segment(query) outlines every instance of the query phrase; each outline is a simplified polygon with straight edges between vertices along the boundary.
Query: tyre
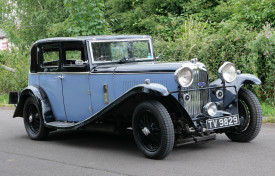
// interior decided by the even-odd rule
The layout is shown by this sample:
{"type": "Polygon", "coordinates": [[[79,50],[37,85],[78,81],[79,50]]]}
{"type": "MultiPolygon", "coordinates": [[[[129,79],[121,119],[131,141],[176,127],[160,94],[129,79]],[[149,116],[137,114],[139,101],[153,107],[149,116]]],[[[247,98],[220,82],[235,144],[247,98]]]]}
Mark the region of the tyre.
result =
{"type": "Polygon", "coordinates": [[[140,150],[146,157],[154,159],[162,159],[168,155],[172,151],[174,144],[174,127],[172,121],[168,112],[164,106],[158,101],[151,100],[151,101],[142,102],[134,109],[132,124],[134,137],[137,145],[140,150]]]}
{"type": "Polygon", "coordinates": [[[238,97],[238,108],[240,120],[240,125],[237,129],[226,132],[227,137],[233,141],[240,142],[248,142],[254,139],[258,134],[261,128],[262,120],[262,111],[261,106],[255,94],[253,93],[249,90],[242,88],[239,90],[238,97]]]}
{"type": "Polygon", "coordinates": [[[44,125],[44,122],[41,113],[41,111],[34,97],[29,97],[25,102],[23,112],[24,123],[26,131],[29,137],[34,140],[42,140],[46,138],[49,132],[48,127],[47,129],[44,125]]]}

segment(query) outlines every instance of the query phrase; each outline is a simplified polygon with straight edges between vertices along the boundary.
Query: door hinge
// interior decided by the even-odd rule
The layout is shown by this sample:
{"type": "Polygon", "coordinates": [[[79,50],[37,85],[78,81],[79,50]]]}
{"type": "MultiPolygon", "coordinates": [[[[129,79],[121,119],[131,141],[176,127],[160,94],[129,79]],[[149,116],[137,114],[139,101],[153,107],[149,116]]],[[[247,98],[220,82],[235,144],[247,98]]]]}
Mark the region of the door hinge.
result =
{"type": "Polygon", "coordinates": [[[90,89],[89,91],[88,89],[88,95],[92,94],[91,93],[90,89]]]}

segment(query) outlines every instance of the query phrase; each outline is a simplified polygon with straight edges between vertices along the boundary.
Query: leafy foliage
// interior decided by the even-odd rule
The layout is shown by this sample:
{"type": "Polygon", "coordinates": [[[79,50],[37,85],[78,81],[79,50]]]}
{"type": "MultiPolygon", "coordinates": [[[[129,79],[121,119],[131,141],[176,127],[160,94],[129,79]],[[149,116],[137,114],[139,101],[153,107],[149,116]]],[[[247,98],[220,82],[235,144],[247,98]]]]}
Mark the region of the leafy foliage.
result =
{"type": "Polygon", "coordinates": [[[28,53],[22,53],[16,50],[15,50],[11,52],[5,51],[0,52],[0,66],[3,65],[10,67],[16,70],[17,71],[13,72],[6,70],[2,67],[0,67],[0,94],[9,92],[10,91],[18,91],[27,86],[28,75],[29,67],[29,58],[28,53]]]}
{"type": "Polygon", "coordinates": [[[104,5],[104,1],[102,0],[96,0],[92,1],[88,0],[65,0],[65,6],[68,13],[70,14],[68,19],[67,20],[69,28],[68,29],[73,35],[82,36],[107,34],[108,32],[108,25],[104,17],[103,11],[104,5]]]}
{"type": "Polygon", "coordinates": [[[66,11],[62,10],[64,7],[63,1],[47,0],[48,1],[34,0],[1,0],[3,12],[6,16],[1,26],[5,31],[12,43],[18,47],[24,49],[29,47],[36,40],[48,37],[59,36],[64,36],[68,35],[68,31],[64,30],[64,25],[62,25],[69,14],[66,11]]]}

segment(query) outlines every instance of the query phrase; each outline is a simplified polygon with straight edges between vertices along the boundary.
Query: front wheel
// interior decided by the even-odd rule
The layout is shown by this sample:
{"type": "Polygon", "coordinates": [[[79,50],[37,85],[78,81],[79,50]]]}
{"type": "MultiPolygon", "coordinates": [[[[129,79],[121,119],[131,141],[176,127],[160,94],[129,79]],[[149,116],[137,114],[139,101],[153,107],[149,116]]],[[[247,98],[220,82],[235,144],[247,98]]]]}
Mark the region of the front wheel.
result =
{"type": "Polygon", "coordinates": [[[261,106],[257,98],[254,93],[253,93],[249,90],[242,88],[241,88],[238,94],[238,110],[241,123],[239,127],[237,129],[226,132],[227,137],[233,141],[240,142],[248,142],[254,139],[258,134],[261,128],[262,120],[262,111],[261,106]]]}
{"type": "Polygon", "coordinates": [[[49,132],[48,127],[47,129],[44,125],[44,122],[42,117],[41,112],[34,97],[29,97],[25,102],[24,106],[23,115],[25,128],[28,135],[31,139],[36,140],[42,140],[46,138],[49,132]]]}
{"type": "Polygon", "coordinates": [[[162,159],[168,155],[172,151],[174,144],[174,127],[172,121],[168,112],[164,106],[160,102],[152,100],[153,101],[148,101],[140,103],[134,110],[132,124],[134,137],[138,147],[145,156],[149,158],[156,159],[162,159]]]}

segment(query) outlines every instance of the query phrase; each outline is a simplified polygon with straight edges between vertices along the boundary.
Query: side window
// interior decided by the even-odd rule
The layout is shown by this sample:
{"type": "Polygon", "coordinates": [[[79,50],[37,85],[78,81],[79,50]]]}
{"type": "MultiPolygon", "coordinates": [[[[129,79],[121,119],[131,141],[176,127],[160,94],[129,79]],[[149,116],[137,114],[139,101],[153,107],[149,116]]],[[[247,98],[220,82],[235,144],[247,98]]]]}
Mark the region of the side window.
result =
{"type": "Polygon", "coordinates": [[[62,71],[69,72],[84,72],[89,71],[89,67],[88,58],[85,52],[86,51],[85,49],[86,45],[82,42],[73,41],[69,42],[63,42],[62,45],[62,71]]]}
{"type": "Polygon", "coordinates": [[[66,51],[65,52],[65,56],[66,56],[65,60],[65,64],[63,65],[68,66],[79,66],[83,65],[87,63],[83,57],[84,54],[83,51],[79,50],[68,50],[66,51]]]}
{"type": "MultiPolygon", "coordinates": [[[[59,44],[57,43],[48,43],[50,44],[46,44],[42,45],[40,49],[41,49],[40,61],[42,68],[57,68],[59,67],[59,61],[60,53],[59,44]]],[[[45,69],[47,70],[49,69],[45,69]]]]}
{"type": "Polygon", "coordinates": [[[44,51],[43,52],[43,66],[46,67],[58,67],[59,59],[59,50],[46,50],[44,51]]]}

